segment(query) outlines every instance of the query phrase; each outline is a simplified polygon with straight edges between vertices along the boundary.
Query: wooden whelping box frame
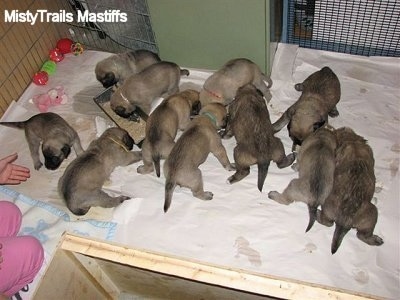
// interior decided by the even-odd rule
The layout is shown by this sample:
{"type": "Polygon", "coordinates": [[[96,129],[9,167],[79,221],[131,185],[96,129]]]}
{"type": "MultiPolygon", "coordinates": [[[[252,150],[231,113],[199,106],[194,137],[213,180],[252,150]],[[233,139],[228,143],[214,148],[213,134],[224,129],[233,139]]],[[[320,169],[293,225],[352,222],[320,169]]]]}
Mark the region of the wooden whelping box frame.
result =
{"type": "Polygon", "coordinates": [[[123,296],[130,295],[141,295],[144,299],[231,299],[237,294],[237,299],[349,299],[353,300],[370,299],[378,299],[373,296],[315,284],[221,266],[145,250],[136,249],[101,240],[84,237],[68,233],[64,233],[55,253],[44,275],[41,279],[33,299],[139,299],[123,296]],[[212,295],[221,295],[217,298],[213,298],[212,295]],[[164,291],[167,285],[170,291],[164,291]],[[157,277],[163,277],[163,282],[157,277]]]}

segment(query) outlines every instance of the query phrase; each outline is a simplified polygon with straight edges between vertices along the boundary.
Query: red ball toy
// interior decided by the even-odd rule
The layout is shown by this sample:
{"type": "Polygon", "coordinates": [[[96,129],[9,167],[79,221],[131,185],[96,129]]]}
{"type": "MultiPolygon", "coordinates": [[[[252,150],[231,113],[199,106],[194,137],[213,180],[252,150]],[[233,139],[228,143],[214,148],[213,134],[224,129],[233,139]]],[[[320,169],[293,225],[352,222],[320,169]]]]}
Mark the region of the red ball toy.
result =
{"type": "Polygon", "coordinates": [[[72,53],[71,52],[71,48],[74,42],[71,39],[65,38],[61,39],[57,42],[56,48],[59,49],[62,54],[72,53]]]}
{"type": "Polygon", "coordinates": [[[48,81],[49,78],[47,72],[43,71],[38,71],[40,72],[35,73],[33,77],[33,82],[38,85],[45,85],[48,81]]]}
{"type": "Polygon", "coordinates": [[[57,48],[53,49],[49,51],[49,56],[50,60],[57,63],[58,62],[62,61],[64,58],[64,56],[62,52],[57,48]]]}

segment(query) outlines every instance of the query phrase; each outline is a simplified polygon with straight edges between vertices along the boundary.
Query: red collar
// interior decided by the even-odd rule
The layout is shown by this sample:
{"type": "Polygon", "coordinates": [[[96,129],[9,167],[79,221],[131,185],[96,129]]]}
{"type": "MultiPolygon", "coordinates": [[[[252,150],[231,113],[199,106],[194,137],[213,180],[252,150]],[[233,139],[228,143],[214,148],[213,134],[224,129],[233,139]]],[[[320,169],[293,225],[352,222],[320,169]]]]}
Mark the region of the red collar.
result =
{"type": "Polygon", "coordinates": [[[219,99],[223,99],[223,97],[209,90],[204,87],[203,88],[204,90],[214,97],[219,99]]]}

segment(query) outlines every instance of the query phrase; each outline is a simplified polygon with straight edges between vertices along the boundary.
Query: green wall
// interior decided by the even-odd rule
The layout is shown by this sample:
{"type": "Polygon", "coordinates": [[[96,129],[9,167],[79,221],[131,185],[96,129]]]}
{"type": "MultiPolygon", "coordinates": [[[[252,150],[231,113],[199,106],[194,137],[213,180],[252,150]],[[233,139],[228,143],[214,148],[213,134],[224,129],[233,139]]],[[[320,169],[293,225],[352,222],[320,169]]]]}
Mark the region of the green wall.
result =
{"type": "Polygon", "coordinates": [[[257,63],[263,71],[270,72],[269,33],[269,0],[147,0],[151,17],[152,27],[155,34],[160,56],[164,60],[172,61],[184,67],[215,70],[219,68],[227,61],[232,58],[245,57],[250,59],[257,63]]]}

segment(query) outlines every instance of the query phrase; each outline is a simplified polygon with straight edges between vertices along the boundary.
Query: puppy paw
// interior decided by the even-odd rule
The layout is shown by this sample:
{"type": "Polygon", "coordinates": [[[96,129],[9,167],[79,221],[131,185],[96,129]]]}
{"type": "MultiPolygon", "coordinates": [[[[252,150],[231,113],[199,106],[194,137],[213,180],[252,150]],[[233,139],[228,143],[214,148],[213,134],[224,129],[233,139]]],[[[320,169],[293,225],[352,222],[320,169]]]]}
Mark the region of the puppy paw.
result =
{"type": "Polygon", "coordinates": [[[120,196],[116,198],[117,202],[121,203],[127,200],[131,199],[131,197],[127,196],[122,196],[124,195],[120,196]]]}
{"type": "Polygon", "coordinates": [[[208,191],[200,191],[196,192],[192,191],[193,196],[202,200],[212,200],[213,198],[213,193],[208,191]]]}
{"type": "Polygon", "coordinates": [[[40,161],[35,163],[34,164],[34,168],[35,170],[39,170],[43,165],[40,161]]]}
{"type": "Polygon", "coordinates": [[[145,165],[141,165],[137,168],[137,172],[141,174],[147,174],[151,173],[154,169],[153,167],[146,167],[145,165]]]}
{"type": "Polygon", "coordinates": [[[204,194],[203,198],[204,197],[202,200],[212,200],[213,198],[213,193],[209,191],[205,191],[204,194]]]}
{"type": "Polygon", "coordinates": [[[378,246],[383,244],[384,242],[382,238],[376,235],[373,235],[374,241],[374,245],[377,245],[378,246]]]}
{"type": "Polygon", "coordinates": [[[268,198],[269,198],[273,200],[275,200],[279,197],[280,193],[276,191],[270,191],[268,194],[268,198]]]}
{"type": "Polygon", "coordinates": [[[357,232],[357,237],[364,242],[370,245],[377,246],[382,245],[384,242],[382,238],[376,235],[371,235],[369,236],[363,233],[359,232],[357,232]]]}
{"type": "Polygon", "coordinates": [[[276,202],[284,205],[288,205],[293,202],[292,200],[288,199],[280,193],[276,191],[271,191],[268,193],[268,197],[276,202]]]}
{"type": "Polygon", "coordinates": [[[328,113],[329,116],[333,118],[336,117],[340,116],[339,115],[339,111],[335,108],[333,109],[329,112],[328,113]]]}

